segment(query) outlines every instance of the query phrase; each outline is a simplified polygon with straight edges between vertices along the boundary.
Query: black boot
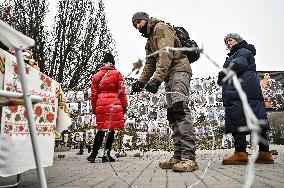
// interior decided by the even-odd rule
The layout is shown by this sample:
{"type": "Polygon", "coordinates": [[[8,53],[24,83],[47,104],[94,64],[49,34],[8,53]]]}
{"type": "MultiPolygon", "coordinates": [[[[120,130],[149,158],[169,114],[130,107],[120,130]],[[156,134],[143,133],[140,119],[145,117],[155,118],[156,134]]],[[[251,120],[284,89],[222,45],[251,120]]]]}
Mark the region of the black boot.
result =
{"type": "Polygon", "coordinates": [[[94,163],[95,161],[96,155],[95,154],[91,154],[87,159],[89,162],[94,163]]]}
{"type": "Polygon", "coordinates": [[[92,163],[95,162],[95,159],[101,146],[103,141],[104,135],[105,132],[103,131],[97,131],[94,142],[93,146],[93,150],[91,154],[91,155],[86,159],[92,163]]]}
{"type": "Polygon", "coordinates": [[[109,162],[115,162],[115,159],[113,158],[109,155],[104,155],[102,159],[102,163],[109,162]]]}
{"type": "Polygon", "coordinates": [[[112,131],[108,132],[106,143],[106,151],[107,149],[106,155],[103,156],[102,160],[103,164],[105,162],[115,162],[115,159],[110,156],[110,152],[112,147],[112,144],[114,140],[114,136],[115,132],[113,129],[112,131]]]}

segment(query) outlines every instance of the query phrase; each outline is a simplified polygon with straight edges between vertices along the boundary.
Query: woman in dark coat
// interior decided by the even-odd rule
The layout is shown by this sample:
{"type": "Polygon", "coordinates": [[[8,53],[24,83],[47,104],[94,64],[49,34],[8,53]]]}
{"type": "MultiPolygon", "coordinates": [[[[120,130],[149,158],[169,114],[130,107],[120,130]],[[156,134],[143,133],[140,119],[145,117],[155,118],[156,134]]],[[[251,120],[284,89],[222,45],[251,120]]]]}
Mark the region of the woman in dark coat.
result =
{"type": "Polygon", "coordinates": [[[116,161],[109,155],[111,150],[114,137],[115,130],[120,130],[124,128],[124,113],[128,105],[127,100],[126,94],[123,85],[123,77],[121,73],[115,69],[115,63],[114,58],[111,53],[106,53],[103,60],[104,66],[100,68],[99,72],[94,75],[92,79],[91,92],[91,103],[93,112],[96,116],[97,132],[95,137],[92,154],[88,157],[88,161],[94,162],[100,148],[102,144],[104,136],[107,130],[108,132],[106,143],[107,156],[104,156],[102,160],[104,162],[108,161],[112,162],[116,161]]]}
{"type": "MultiPolygon", "coordinates": [[[[239,36],[241,35],[234,33],[230,33],[223,39],[230,52],[222,68],[226,68],[230,67],[236,73],[238,78],[241,82],[242,89],[246,93],[249,105],[258,119],[267,121],[267,117],[259,79],[256,72],[256,67],[255,60],[256,50],[254,46],[248,43],[239,36]]],[[[244,127],[247,126],[243,106],[238,93],[232,82],[227,82],[229,81],[222,82],[222,80],[225,76],[224,72],[220,70],[218,77],[218,84],[222,86],[223,102],[225,109],[225,127],[226,133],[232,133],[235,141],[235,153],[227,158],[224,158],[222,163],[225,165],[234,165],[247,164],[248,160],[248,155],[246,152],[246,135],[250,132],[240,132],[240,127],[244,127]]],[[[267,130],[271,129],[267,123],[259,125],[261,126],[261,136],[265,141],[265,143],[259,143],[259,154],[256,163],[274,163],[271,152],[269,151],[267,130]]]]}

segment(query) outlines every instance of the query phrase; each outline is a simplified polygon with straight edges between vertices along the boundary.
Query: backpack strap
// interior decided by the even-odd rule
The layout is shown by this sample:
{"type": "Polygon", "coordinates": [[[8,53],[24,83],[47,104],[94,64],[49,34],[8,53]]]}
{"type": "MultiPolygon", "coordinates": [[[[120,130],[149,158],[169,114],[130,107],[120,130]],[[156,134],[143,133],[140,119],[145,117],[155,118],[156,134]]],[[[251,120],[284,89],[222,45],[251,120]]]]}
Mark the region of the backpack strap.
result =
{"type": "MultiPolygon", "coordinates": [[[[105,78],[110,71],[109,69],[103,76],[100,81],[99,80],[98,86],[100,86],[101,83],[105,78]]],[[[97,88],[100,90],[99,87],[97,88]]]]}
{"type": "Polygon", "coordinates": [[[99,86],[101,83],[105,78],[110,71],[109,69],[103,76],[99,82],[99,86]]]}

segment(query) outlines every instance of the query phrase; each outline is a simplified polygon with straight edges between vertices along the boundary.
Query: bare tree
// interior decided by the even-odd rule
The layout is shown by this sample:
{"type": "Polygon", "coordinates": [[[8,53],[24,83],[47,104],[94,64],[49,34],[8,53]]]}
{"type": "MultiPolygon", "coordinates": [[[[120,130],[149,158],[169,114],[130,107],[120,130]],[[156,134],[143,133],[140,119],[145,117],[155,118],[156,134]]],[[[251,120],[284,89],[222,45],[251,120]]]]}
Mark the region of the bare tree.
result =
{"type": "Polygon", "coordinates": [[[44,25],[49,5],[46,0],[14,0],[7,5],[7,2],[0,4],[0,10],[4,12],[11,9],[11,14],[5,18],[5,21],[15,28],[36,41],[36,45],[32,49],[36,60],[38,60],[41,70],[52,78],[60,82],[64,89],[70,89],[81,90],[90,86],[92,74],[100,68],[102,58],[105,52],[112,52],[116,57],[115,42],[112,37],[108,28],[105,13],[105,9],[103,0],[82,0],[78,1],[70,0],[60,0],[57,5],[57,12],[55,16],[54,22],[50,33],[44,25]]]}
{"type": "Polygon", "coordinates": [[[45,42],[47,38],[48,34],[46,29],[43,24],[48,10],[48,4],[46,0],[14,0],[12,1],[7,1],[2,3],[1,6],[4,11],[4,15],[2,19],[10,25],[24,34],[34,39],[35,41],[35,46],[31,50],[34,56],[34,59],[38,61],[40,69],[43,71],[45,70],[45,56],[46,46],[45,42]],[[7,13],[9,9],[9,13],[5,15],[5,10],[7,13]]]}
{"type": "Polygon", "coordinates": [[[54,26],[54,32],[55,38],[54,43],[50,46],[55,49],[49,50],[52,52],[51,59],[48,64],[48,74],[62,84],[65,89],[83,89],[89,86],[92,75],[93,72],[97,70],[102,59],[104,52],[114,50],[115,44],[109,31],[107,26],[107,22],[105,18],[104,5],[102,0],[97,3],[90,0],[75,1],[67,0],[63,0],[59,2],[58,13],[56,16],[56,22],[54,26]]]}
{"type": "Polygon", "coordinates": [[[115,47],[115,43],[109,30],[107,25],[107,21],[105,15],[104,5],[102,1],[99,1],[98,8],[94,19],[91,18],[88,23],[85,34],[81,51],[82,53],[80,58],[82,59],[81,66],[76,67],[78,68],[73,75],[69,83],[69,88],[74,88],[79,81],[81,88],[90,88],[91,78],[93,73],[98,71],[101,66],[101,61],[103,57],[105,52],[111,52],[116,55],[115,47]]]}

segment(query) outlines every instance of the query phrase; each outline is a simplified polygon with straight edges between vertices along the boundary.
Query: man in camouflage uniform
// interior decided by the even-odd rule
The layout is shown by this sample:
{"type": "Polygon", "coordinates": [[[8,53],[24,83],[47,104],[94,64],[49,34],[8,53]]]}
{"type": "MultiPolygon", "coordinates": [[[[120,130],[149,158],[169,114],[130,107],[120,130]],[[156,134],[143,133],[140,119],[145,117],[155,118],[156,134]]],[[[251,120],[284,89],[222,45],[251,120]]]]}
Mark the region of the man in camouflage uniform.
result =
{"type": "Polygon", "coordinates": [[[143,37],[147,38],[147,42],[145,48],[147,57],[143,72],[141,76],[137,82],[133,84],[132,89],[133,92],[141,92],[144,87],[148,92],[157,93],[159,86],[164,80],[165,82],[166,97],[168,106],[167,111],[167,118],[173,130],[172,139],[173,137],[174,155],[169,161],[159,163],[159,166],[164,169],[172,169],[175,171],[193,171],[198,169],[198,165],[195,161],[195,153],[196,147],[194,130],[190,110],[188,107],[189,86],[192,73],[190,64],[186,56],[180,51],[162,51],[153,56],[147,56],[165,47],[181,47],[181,44],[175,33],[174,28],[160,20],[153,17],[149,18],[148,14],[144,12],[138,12],[133,15],[132,20],[133,25],[141,33],[143,37]],[[174,94],[170,92],[176,92],[174,94]]]}

